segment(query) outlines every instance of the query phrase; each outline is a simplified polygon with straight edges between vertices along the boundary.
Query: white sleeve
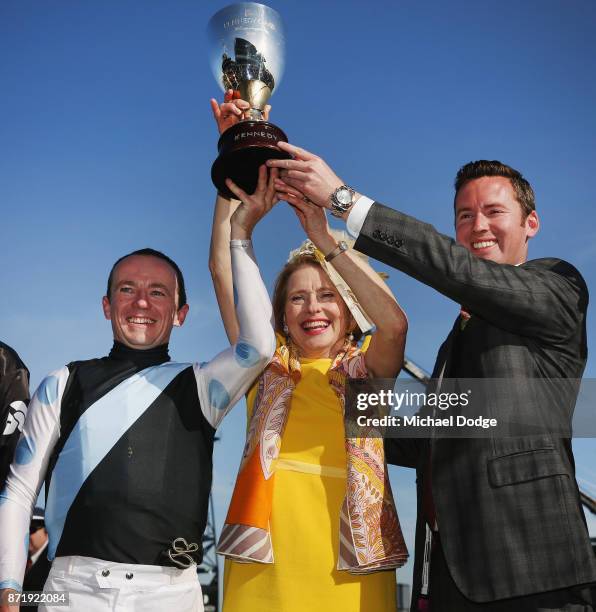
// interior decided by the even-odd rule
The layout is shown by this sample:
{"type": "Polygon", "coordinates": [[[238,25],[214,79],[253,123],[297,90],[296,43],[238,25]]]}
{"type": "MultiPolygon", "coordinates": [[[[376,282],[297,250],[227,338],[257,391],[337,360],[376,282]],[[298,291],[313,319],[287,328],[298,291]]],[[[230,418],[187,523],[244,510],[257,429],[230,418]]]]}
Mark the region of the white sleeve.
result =
{"type": "Polygon", "coordinates": [[[366,217],[374,201],[365,196],[360,196],[352,208],[346,221],[346,225],[349,233],[355,238],[358,238],[366,217]]]}
{"type": "Polygon", "coordinates": [[[202,411],[211,425],[216,428],[227,413],[246,392],[256,377],[260,374],[275,352],[275,336],[271,323],[272,307],[249,241],[232,241],[231,248],[232,271],[237,315],[239,324],[239,336],[236,344],[223,351],[210,361],[202,365],[195,364],[194,368],[202,411]]]}
{"type": "Polygon", "coordinates": [[[30,517],[40,489],[45,477],[51,453],[59,437],[60,407],[62,396],[69,374],[68,368],[65,367],[48,375],[39,386],[31,400],[22,433],[20,437],[5,485],[0,494],[0,588],[10,588],[20,591],[28,555],[30,517]]]}

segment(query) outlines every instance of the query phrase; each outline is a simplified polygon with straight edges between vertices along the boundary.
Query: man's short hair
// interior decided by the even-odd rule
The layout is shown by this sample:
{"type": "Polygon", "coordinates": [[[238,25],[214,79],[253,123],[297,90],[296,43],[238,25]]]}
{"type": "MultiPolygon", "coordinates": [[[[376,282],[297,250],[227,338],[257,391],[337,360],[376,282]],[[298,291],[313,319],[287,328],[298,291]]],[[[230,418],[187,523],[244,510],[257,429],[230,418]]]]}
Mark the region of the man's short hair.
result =
{"type": "Polygon", "coordinates": [[[107,283],[107,293],[106,293],[108,300],[111,299],[111,291],[114,272],[117,265],[125,259],[132,256],[152,256],[163,260],[171,266],[175,272],[177,280],[178,292],[178,309],[186,305],[187,299],[183,274],[178,266],[173,260],[163,253],[151,248],[143,248],[127,254],[119,258],[113,265],[110,272],[107,283]]]}
{"type": "Polygon", "coordinates": [[[454,208],[455,210],[455,200],[460,189],[468,181],[488,176],[500,176],[509,179],[515,193],[516,198],[521,207],[522,215],[524,221],[530,213],[535,210],[535,194],[529,182],[524,178],[520,172],[509,166],[497,160],[479,160],[470,162],[461,167],[456,176],[454,185],[455,189],[454,208]]]}

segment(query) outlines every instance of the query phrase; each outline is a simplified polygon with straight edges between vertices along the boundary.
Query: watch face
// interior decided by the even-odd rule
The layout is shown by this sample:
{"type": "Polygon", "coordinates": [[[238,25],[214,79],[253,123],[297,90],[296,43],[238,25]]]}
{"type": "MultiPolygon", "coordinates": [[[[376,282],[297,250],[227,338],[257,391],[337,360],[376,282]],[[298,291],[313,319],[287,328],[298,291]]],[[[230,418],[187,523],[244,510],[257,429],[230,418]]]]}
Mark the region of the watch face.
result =
{"type": "Polygon", "coordinates": [[[349,190],[345,188],[340,188],[336,193],[336,197],[339,202],[343,205],[347,205],[351,204],[352,197],[350,192],[349,190]]]}

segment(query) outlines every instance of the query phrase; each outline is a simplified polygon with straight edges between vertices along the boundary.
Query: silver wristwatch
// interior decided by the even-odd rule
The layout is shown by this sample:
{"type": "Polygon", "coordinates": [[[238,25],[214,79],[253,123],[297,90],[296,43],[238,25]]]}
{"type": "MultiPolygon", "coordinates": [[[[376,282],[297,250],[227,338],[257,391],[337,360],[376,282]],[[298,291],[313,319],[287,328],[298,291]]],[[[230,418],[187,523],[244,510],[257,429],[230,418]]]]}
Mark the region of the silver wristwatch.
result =
{"type": "Polygon", "coordinates": [[[341,185],[330,195],[331,207],[331,214],[337,217],[341,217],[344,213],[350,209],[354,203],[355,190],[346,185],[341,185]]]}

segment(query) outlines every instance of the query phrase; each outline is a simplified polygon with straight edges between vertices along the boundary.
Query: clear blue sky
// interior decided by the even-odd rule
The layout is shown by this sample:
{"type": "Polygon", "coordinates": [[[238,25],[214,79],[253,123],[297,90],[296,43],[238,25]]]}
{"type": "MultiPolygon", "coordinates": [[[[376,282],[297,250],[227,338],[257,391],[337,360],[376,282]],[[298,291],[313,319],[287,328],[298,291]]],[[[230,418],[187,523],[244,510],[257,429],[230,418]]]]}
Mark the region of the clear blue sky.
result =
{"type": "MultiPolygon", "coordinates": [[[[109,266],[123,253],[146,245],[163,250],[179,262],[186,275],[191,310],[185,326],[174,333],[171,352],[177,360],[206,360],[226,344],[206,266],[214,190],[209,175],[218,140],[207,100],[221,94],[208,68],[205,27],[211,15],[226,3],[194,0],[3,0],[0,4],[0,233],[4,251],[0,313],[0,337],[19,351],[30,368],[34,387],[47,372],[69,361],[106,354],[111,344],[111,331],[99,308],[109,266]]],[[[475,158],[500,159],[521,170],[534,186],[543,227],[530,246],[530,257],[559,256],[579,266],[593,292],[596,288],[596,254],[594,177],[596,173],[596,4],[591,0],[506,0],[495,4],[471,0],[376,2],[270,1],[284,18],[287,35],[286,76],[272,99],[274,121],[285,130],[291,141],[324,156],[343,179],[359,191],[452,233],[452,180],[460,165],[475,158]]],[[[428,370],[458,310],[455,304],[399,272],[389,270],[389,283],[410,318],[407,354],[428,370]]],[[[280,204],[255,232],[256,251],[269,288],[290,249],[303,240],[298,224],[288,206],[280,204]]],[[[243,444],[244,414],[240,405],[224,424],[216,452],[214,493],[219,527],[229,498],[243,444]]],[[[415,506],[414,475],[410,470],[391,468],[392,480],[411,551],[415,506]]],[[[576,445],[579,479],[596,484],[596,442],[582,439],[576,445]]],[[[587,336],[593,348],[596,332],[591,311],[587,336]]],[[[586,376],[596,377],[596,361],[588,362],[586,376]]],[[[399,579],[409,582],[410,564],[399,579]]]]}

